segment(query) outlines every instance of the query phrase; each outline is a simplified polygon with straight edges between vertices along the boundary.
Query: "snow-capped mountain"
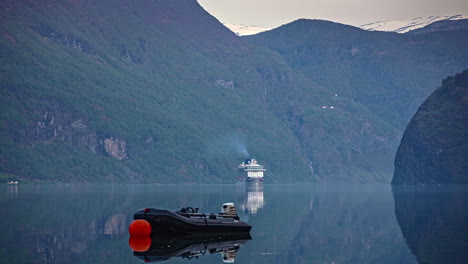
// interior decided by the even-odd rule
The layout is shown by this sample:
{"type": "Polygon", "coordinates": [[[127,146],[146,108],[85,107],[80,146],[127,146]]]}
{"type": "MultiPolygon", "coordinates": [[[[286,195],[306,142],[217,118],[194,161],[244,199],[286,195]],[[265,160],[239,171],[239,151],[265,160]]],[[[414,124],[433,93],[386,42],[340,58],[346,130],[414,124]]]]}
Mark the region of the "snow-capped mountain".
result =
{"type": "Polygon", "coordinates": [[[453,20],[468,19],[468,16],[464,15],[454,15],[452,16],[438,16],[420,17],[409,20],[393,21],[380,21],[366,24],[359,26],[360,28],[371,31],[387,31],[401,33],[405,33],[409,31],[421,28],[438,21],[445,20],[453,20]]]}
{"type": "Polygon", "coordinates": [[[235,24],[224,24],[225,26],[235,33],[240,36],[257,34],[258,33],[270,30],[272,28],[266,28],[255,26],[250,26],[235,24]]]}
{"type": "MultiPolygon", "coordinates": [[[[468,19],[468,15],[455,15],[451,16],[438,16],[420,17],[408,20],[390,21],[381,21],[365,24],[358,27],[365,30],[374,31],[386,31],[400,33],[404,33],[408,32],[412,30],[419,29],[436,22],[444,20],[455,20],[468,19]]],[[[250,26],[239,24],[223,24],[228,28],[239,36],[252,35],[273,29],[274,28],[267,28],[256,26],[250,26]]]]}

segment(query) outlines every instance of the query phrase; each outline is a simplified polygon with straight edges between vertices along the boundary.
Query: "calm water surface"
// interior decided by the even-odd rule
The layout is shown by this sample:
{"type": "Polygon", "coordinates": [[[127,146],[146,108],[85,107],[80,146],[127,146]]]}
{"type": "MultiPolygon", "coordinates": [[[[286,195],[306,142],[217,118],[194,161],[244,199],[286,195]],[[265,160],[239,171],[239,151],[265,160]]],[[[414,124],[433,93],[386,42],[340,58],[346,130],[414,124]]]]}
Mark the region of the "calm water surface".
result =
{"type": "Polygon", "coordinates": [[[129,246],[128,226],[135,210],[146,207],[157,207],[175,210],[179,207],[199,207],[202,212],[218,212],[223,202],[235,202],[242,219],[252,225],[251,240],[228,244],[223,253],[218,253],[209,245],[204,245],[208,250],[200,250],[200,245],[173,244],[179,255],[185,253],[185,257],[169,256],[156,256],[168,263],[223,263],[223,256],[235,257],[235,263],[463,263],[467,258],[468,191],[466,187],[410,187],[393,189],[384,185],[356,185],[344,186],[316,185],[265,185],[261,187],[247,187],[243,185],[81,185],[25,185],[13,186],[1,185],[0,190],[0,202],[2,210],[0,221],[0,263],[141,263],[129,246]]]}

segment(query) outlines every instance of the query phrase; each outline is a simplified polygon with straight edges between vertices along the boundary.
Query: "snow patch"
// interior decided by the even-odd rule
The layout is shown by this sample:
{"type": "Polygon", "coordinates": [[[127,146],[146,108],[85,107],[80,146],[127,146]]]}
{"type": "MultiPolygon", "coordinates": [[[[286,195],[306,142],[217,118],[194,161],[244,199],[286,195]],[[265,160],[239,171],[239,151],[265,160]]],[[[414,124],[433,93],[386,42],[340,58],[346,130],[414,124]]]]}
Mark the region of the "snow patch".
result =
{"type": "Polygon", "coordinates": [[[409,20],[391,21],[380,21],[366,24],[359,26],[360,28],[371,31],[384,31],[400,33],[405,33],[412,30],[424,27],[435,22],[442,20],[453,20],[468,19],[468,16],[464,15],[455,15],[451,16],[436,16],[422,17],[414,18],[409,20]]]}
{"type": "Polygon", "coordinates": [[[224,24],[224,26],[225,26],[233,32],[240,36],[251,35],[252,35],[266,31],[270,30],[272,28],[266,28],[255,26],[250,26],[239,24],[224,24]]]}

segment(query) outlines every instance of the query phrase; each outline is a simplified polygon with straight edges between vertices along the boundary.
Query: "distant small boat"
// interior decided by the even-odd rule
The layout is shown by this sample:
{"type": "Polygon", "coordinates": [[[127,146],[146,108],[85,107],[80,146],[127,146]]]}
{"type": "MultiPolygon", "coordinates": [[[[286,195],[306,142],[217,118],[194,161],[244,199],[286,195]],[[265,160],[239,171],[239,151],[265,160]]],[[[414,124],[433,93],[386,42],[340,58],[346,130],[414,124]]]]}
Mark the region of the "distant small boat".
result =
{"type": "Polygon", "coordinates": [[[20,182],[16,181],[8,181],[7,184],[12,185],[16,185],[20,182]]]}
{"type": "Polygon", "coordinates": [[[170,210],[162,209],[149,208],[138,210],[134,215],[134,221],[130,224],[129,231],[131,236],[158,235],[179,235],[202,234],[222,234],[249,233],[251,226],[240,220],[233,203],[224,203],[219,214],[210,214],[198,213],[198,208],[187,207],[175,212],[170,210]]]}

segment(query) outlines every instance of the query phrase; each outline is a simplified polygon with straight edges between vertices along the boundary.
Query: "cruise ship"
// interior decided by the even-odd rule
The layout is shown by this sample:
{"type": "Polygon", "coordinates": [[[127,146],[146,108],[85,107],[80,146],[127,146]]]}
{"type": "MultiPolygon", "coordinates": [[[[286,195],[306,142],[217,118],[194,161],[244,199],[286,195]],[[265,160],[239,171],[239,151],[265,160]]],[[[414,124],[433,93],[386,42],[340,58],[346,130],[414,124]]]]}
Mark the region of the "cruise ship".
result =
{"type": "Polygon", "coordinates": [[[243,177],[248,176],[245,178],[245,182],[263,183],[264,171],[266,171],[263,167],[263,165],[258,164],[256,160],[252,158],[253,159],[247,159],[242,163],[238,166],[238,171],[241,173],[243,177]]]}

